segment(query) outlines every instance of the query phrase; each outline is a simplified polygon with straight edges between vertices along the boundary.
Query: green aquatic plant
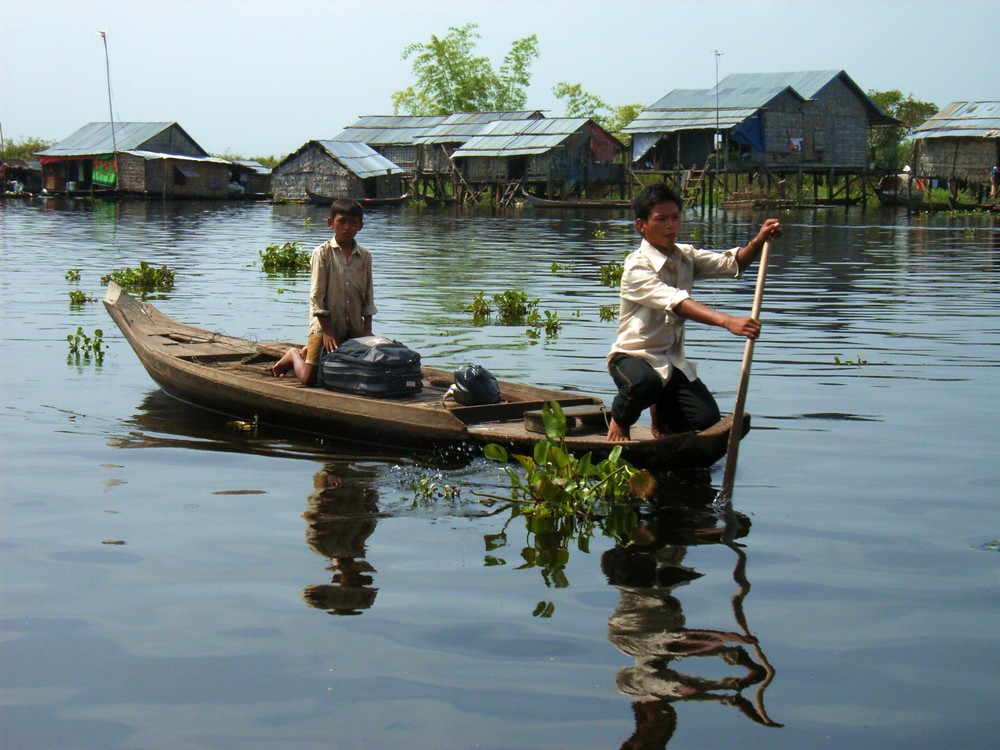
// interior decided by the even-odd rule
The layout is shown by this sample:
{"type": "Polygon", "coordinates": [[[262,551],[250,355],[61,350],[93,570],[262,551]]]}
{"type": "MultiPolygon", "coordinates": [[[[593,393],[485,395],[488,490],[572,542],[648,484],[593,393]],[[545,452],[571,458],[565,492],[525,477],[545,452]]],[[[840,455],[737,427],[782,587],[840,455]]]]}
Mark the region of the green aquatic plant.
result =
{"type": "Polygon", "coordinates": [[[68,294],[71,306],[79,306],[89,302],[97,302],[96,298],[90,296],[79,290],[71,290],[68,294]]]}
{"type": "Polygon", "coordinates": [[[537,311],[539,299],[530,299],[526,292],[510,289],[492,295],[491,300],[487,300],[484,292],[479,292],[470,304],[464,308],[466,312],[472,313],[474,324],[482,325],[490,321],[495,309],[496,313],[495,325],[522,325],[529,321],[531,315],[537,311]]]}
{"type": "Polygon", "coordinates": [[[68,269],[65,274],[65,279],[70,282],[73,283],[79,282],[80,278],[80,269],[68,269]]]}
{"type": "Polygon", "coordinates": [[[78,327],[75,334],[67,334],[67,339],[69,346],[69,354],[67,358],[68,363],[74,362],[78,364],[82,361],[93,361],[98,364],[102,362],[104,357],[103,340],[103,329],[95,329],[93,337],[87,335],[82,327],[78,327]]]}
{"type": "Polygon", "coordinates": [[[301,249],[298,242],[287,242],[280,245],[276,244],[268,246],[259,252],[262,268],[268,274],[295,273],[309,269],[311,253],[301,249]]]}
{"type": "Polygon", "coordinates": [[[602,322],[608,322],[617,320],[619,313],[620,305],[604,305],[599,307],[599,317],[602,322]]]}
{"type": "Polygon", "coordinates": [[[461,498],[461,486],[456,486],[440,480],[440,477],[423,476],[410,483],[410,488],[414,493],[414,507],[432,504],[437,501],[455,502],[461,498]]]}
{"type": "Polygon", "coordinates": [[[538,314],[538,310],[534,310],[529,314],[527,322],[532,327],[528,329],[528,336],[535,339],[543,329],[547,338],[555,338],[563,326],[556,312],[547,310],[543,310],[544,316],[538,314]]]}
{"type": "Polygon", "coordinates": [[[174,287],[175,272],[165,265],[157,268],[142,260],[138,267],[115,270],[101,277],[101,285],[107,285],[111,280],[124,288],[141,292],[158,291],[169,291],[174,287]]]}
{"type": "MultiPolygon", "coordinates": [[[[590,453],[578,458],[565,448],[566,418],[557,402],[551,402],[542,407],[546,436],[536,446],[531,456],[514,455],[515,467],[510,464],[511,458],[502,446],[491,444],[484,448],[484,457],[502,464],[510,483],[510,497],[475,493],[486,506],[503,503],[490,514],[510,513],[500,532],[485,535],[485,566],[507,565],[501,552],[509,545],[508,528],[516,519],[523,519],[527,536],[526,543],[520,547],[521,568],[538,568],[547,586],[559,588],[569,585],[566,571],[572,543],[581,552],[588,553],[591,540],[596,534],[618,540],[629,539],[639,522],[639,505],[653,494],[655,482],[650,472],[637,470],[621,458],[621,446],[616,447],[606,459],[594,463],[590,453]]],[[[533,616],[550,617],[555,609],[550,603],[540,602],[533,616]]]]}
{"type": "Polygon", "coordinates": [[[617,261],[612,261],[601,265],[599,269],[602,286],[611,287],[615,287],[620,285],[621,279],[623,272],[623,262],[617,261]]]}
{"type": "Polygon", "coordinates": [[[507,289],[502,294],[493,294],[493,300],[497,307],[498,325],[520,325],[525,322],[529,314],[537,308],[539,299],[530,300],[526,292],[507,289]]]}
{"type": "Polygon", "coordinates": [[[474,325],[482,325],[487,322],[492,313],[492,308],[489,303],[485,298],[484,292],[480,291],[473,300],[472,303],[464,308],[466,312],[472,313],[474,325]]]}
{"type": "Polygon", "coordinates": [[[617,445],[604,460],[595,462],[590,451],[579,458],[566,449],[567,420],[560,405],[553,401],[543,405],[542,418],[546,432],[545,437],[536,444],[531,456],[516,454],[510,456],[503,446],[493,443],[486,445],[483,452],[486,458],[501,464],[510,482],[510,500],[522,504],[521,513],[541,517],[579,516],[590,519],[609,515],[615,502],[630,501],[650,497],[655,487],[655,481],[648,471],[638,470],[621,457],[622,447],[617,445]],[[513,458],[520,470],[511,464],[513,458]]]}
{"type": "Polygon", "coordinates": [[[257,437],[259,426],[259,415],[255,414],[251,420],[234,420],[226,423],[227,427],[237,432],[245,433],[253,437],[257,437]]]}

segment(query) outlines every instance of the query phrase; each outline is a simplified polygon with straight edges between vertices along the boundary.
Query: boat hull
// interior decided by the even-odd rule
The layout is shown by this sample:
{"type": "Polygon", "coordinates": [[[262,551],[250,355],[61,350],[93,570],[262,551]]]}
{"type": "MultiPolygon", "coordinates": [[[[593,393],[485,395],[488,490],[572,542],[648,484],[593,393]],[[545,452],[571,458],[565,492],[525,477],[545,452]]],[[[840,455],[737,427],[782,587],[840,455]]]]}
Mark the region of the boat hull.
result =
{"type": "MultiPolygon", "coordinates": [[[[621,444],[606,441],[606,409],[599,397],[501,380],[501,404],[462,406],[444,398],[453,378],[451,371],[422,366],[422,392],[398,398],[379,398],[342,393],[300,384],[295,376],[278,378],[271,375],[271,367],[292,344],[287,342],[257,342],[215,333],[176,321],[152,305],[138,301],[112,282],[104,297],[104,305],[152,379],[168,394],[183,401],[248,421],[278,425],[325,436],[384,447],[427,449],[455,445],[498,443],[516,451],[529,452],[543,436],[528,417],[550,401],[558,401],[569,414],[579,412],[585,416],[569,418],[570,431],[566,438],[567,448],[576,453],[589,452],[601,458],[620,445],[624,457],[637,466],[660,470],[711,466],[726,453],[731,422],[729,417],[705,431],[675,434],[654,440],[648,427],[633,426],[633,440],[621,444]]],[[[744,418],[744,435],[749,430],[749,419],[744,418]]]]}

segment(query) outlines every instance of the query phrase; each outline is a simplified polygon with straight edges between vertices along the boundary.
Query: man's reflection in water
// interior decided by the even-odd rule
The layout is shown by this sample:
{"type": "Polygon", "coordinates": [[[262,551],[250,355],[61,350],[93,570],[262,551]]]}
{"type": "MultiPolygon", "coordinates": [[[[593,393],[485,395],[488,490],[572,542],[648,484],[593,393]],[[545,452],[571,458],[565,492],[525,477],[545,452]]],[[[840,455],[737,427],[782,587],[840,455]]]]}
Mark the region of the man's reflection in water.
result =
{"type": "Polygon", "coordinates": [[[306,510],[302,517],[307,521],[306,540],[311,548],[330,562],[327,569],[333,573],[332,583],[307,586],[301,594],[310,606],[339,615],[356,615],[371,607],[378,590],[372,585],[374,569],[365,558],[366,541],[375,529],[378,517],[377,490],[367,485],[363,477],[340,477],[328,467],[314,476],[314,492],[309,495],[306,510]]]}
{"type": "MultiPolygon", "coordinates": [[[[689,545],[720,543],[738,549],[732,539],[747,535],[750,524],[748,517],[730,512],[728,521],[718,528],[719,517],[710,510],[677,506],[659,508],[644,517],[626,540],[602,554],[602,569],[611,584],[619,588],[620,601],[609,622],[609,639],[614,646],[635,660],[634,665],[620,670],[616,678],[618,690],[632,697],[637,730],[621,747],[646,750],[666,747],[678,724],[674,702],[691,700],[708,701],[734,706],[755,722],[776,727],[763,709],[762,689],[774,674],[751,634],[745,628],[741,601],[750,587],[743,577],[745,556],[738,552],[735,575],[741,591],[733,598],[734,616],[742,632],[687,628],[681,603],[673,591],[703,575],[683,563],[689,545]],[[685,659],[691,657],[719,658],[730,675],[714,678],[699,676],[685,659]],[[759,691],[753,703],[742,695],[743,689],[757,685],[759,691]],[[759,658],[755,662],[748,649],[759,658]]],[[[706,665],[713,674],[720,670],[714,665],[706,665]]]]}

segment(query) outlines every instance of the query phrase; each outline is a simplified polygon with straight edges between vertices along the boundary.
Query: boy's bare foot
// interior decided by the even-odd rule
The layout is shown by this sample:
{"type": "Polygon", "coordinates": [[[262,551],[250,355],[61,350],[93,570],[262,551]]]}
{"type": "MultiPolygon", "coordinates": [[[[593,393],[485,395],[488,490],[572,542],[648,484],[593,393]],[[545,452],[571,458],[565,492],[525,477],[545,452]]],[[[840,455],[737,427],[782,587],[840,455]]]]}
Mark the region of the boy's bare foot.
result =
{"type": "Polygon", "coordinates": [[[630,440],[630,434],[628,429],[622,429],[618,424],[613,417],[610,419],[608,432],[606,438],[610,442],[625,442],[630,440]]]}
{"type": "Polygon", "coordinates": [[[295,349],[290,349],[271,367],[271,372],[274,377],[284,377],[288,370],[293,368],[294,364],[294,354],[298,351],[295,349]]]}

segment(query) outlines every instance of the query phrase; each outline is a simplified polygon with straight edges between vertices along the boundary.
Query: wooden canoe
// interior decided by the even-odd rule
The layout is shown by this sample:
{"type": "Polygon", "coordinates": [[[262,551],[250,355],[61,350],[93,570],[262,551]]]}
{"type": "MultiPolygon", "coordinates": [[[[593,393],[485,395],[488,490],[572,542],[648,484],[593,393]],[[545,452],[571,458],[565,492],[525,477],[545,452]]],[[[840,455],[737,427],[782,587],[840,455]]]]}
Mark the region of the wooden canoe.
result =
{"type": "Polygon", "coordinates": [[[536,208],[579,209],[630,209],[633,203],[629,200],[609,199],[544,199],[525,192],[521,193],[528,204],[536,208]]]}
{"type": "MultiPolygon", "coordinates": [[[[300,384],[294,376],[276,378],[270,368],[292,343],[254,341],[225,335],[178,322],[148,303],[140,302],[111,281],[103,300],[108,312],[153,380],[168,394],[183,401],[235,417],[373,445],[423,449],[470,444],[498,443],[517,451],[529,451],[541,438],[538,412],[547,401],[559,401],[573,425],[566,439],[567,449],[579,454],[590,451],[597,457],[606,455],[617,445],[623,445],[623,456],[635,465],[657,470],[708,467],[726,453],[731,417],[704,431],[672,434],[655,440],[647,427],[637,425],[632,428],[633,439],[623,444],[606,441],[606,411],[601,398],[501,380],[501,404],[465,407],[443,398],[454,377],[451,371],[423,366],[421,394],[389,399],[352,395],[300,384]]],[[[743,434],[749,430],[749,418],[745,416],[743,434]]]]}
{"type": "MultiPolygon", "coordinates": [[[[409,200],[410,195],[406,193],[399,196],[380,198],[359,198],[355,199],[364,207],[401,205],[409,200]]],[[[316,193],[307,189],[306,191],[309,202],[314,205],[324,206],[329,207],[337,198],[316,193]]]]}

